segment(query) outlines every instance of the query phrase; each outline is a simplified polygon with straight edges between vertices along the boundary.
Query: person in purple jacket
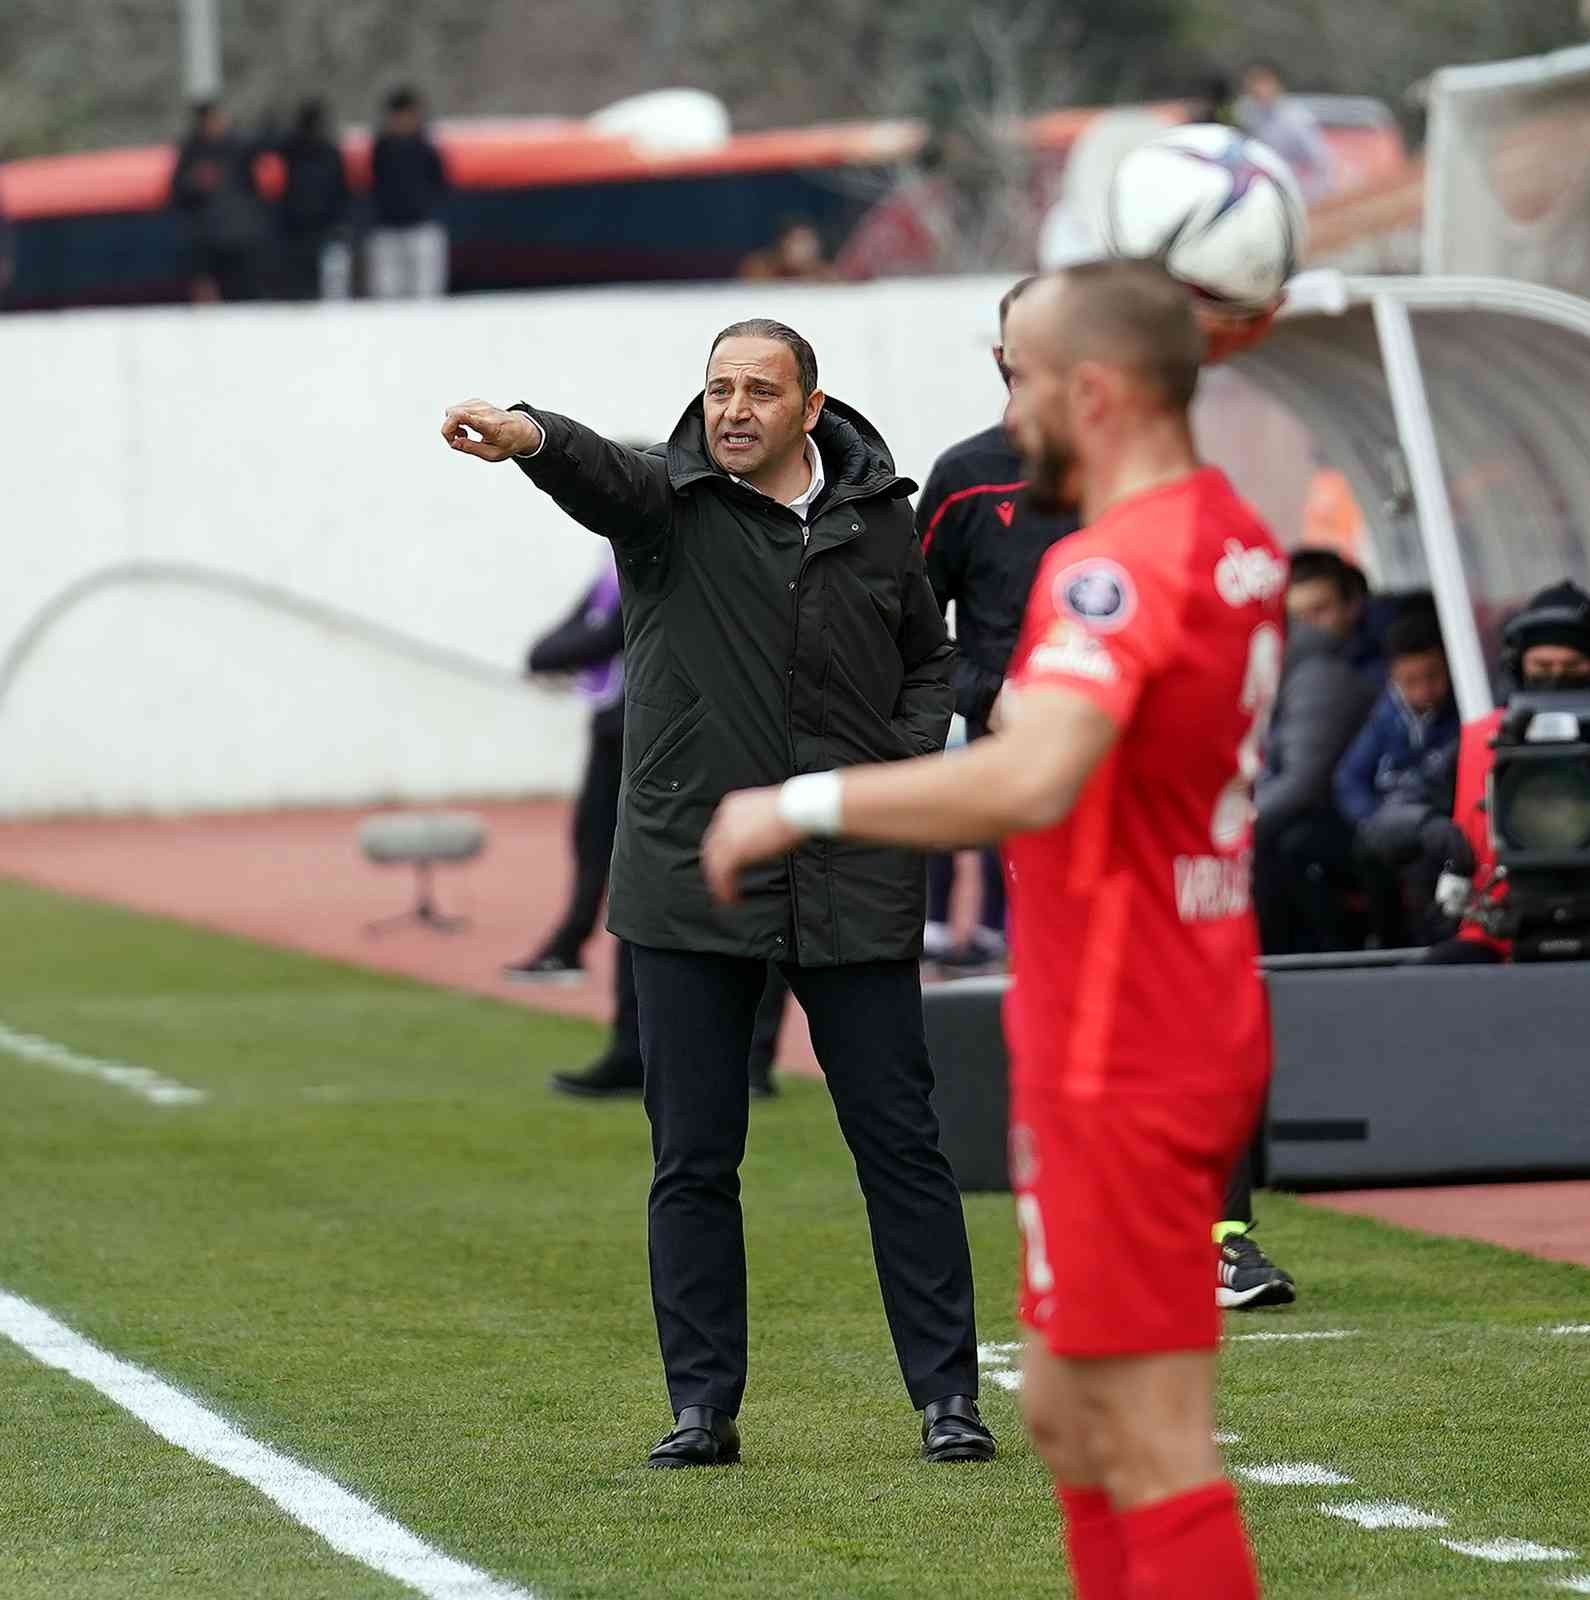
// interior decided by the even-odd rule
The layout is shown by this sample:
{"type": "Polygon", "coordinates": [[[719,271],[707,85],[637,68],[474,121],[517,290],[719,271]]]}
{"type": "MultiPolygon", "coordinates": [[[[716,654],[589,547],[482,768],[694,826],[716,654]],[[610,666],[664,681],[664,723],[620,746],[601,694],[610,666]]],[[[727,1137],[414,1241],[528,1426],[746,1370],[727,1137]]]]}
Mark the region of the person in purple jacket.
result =
{"type": "Polygon", "coordinates": [[[590,745],[574,813],[572,839],[575,875],[562,918],[536,951],[521,961],[503,966],[503,975],[512,980],[540,983],[577,982],[583,975],[581,951],[595,929],[605,894],[614,841],[621,780],[623,721],[623,622],[617,570],[609,557],[600,576],[583,595],[570,614],[533,644],[526,661],[528,676],[571,674],[592,708],[590,745]]]}

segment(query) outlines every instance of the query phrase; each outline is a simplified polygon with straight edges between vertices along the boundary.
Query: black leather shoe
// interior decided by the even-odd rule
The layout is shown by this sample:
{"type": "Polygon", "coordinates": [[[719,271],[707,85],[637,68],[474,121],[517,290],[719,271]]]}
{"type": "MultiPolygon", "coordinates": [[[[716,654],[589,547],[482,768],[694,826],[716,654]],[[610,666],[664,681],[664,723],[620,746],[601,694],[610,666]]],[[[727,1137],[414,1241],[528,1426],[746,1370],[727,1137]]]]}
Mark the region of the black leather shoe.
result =
{"type": "Polygon", "coordinates": [[[689,1406],[680,1412],[673,1430],[653,1447],[645,1463],[647,1468],[668,1469],[734,1464],[740,1461],[740,1439],[734,1419],[725,1413],[708,1406],[689,1406]]]}
{"type": "Polygon", "coordinates": [[[925,1461],[945,1463],[992,1460],[996,1453],[996,1439],[982,1421],[975,1401],[968,1395],[952,1395],[928,1405],[923,1414],[921,1455],[925,1461]]]}
{"type": "Polygon", "coordinates": [[[594,1098],[636,1096],[642,1092],[643,1083],[642,1070],[639,1063],[630,1064],[605,1056],[580,1072],[555,1072],[551,1078],[551,1085],[557,1091],[572,1095],[594,1098]]]}

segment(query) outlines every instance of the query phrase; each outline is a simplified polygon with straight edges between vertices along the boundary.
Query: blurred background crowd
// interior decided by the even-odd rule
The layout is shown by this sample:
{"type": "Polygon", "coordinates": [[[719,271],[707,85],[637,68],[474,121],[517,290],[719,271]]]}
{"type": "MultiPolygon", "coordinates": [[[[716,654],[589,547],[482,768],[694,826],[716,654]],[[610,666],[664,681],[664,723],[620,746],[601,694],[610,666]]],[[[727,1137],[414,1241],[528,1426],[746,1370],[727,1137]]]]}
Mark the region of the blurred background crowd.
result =
{"type": "Polygon", "coordinates": [[[840,278],[1029,268],[1065,228],[1062,172],[1088,122],[1070,107],[1159,107],[1168,118],[1239,123],[1291,160],[1312,203],[1395,173],[1422,137],[1424,82],[1437,66],[1549,50],[1584,36],[1579,0],[1414,0],[1389,8],[1369,0],[1256,5],[1227,0],[998,0],[969,9],[940,0],[906,0],[882,9],[847,0],[747,5],[565,0],[462,17],[395,11],[380,0],[122,0],[88,6],[14,0],[0,21],[0,215],[0,269],[13,307],[189,299],[420,297],[461,289],[674,278],[840,278]],[[594,182],[624,215],[594,214],[594,182]],[[659,106],[658,83],[690,85],[659,106]]]}

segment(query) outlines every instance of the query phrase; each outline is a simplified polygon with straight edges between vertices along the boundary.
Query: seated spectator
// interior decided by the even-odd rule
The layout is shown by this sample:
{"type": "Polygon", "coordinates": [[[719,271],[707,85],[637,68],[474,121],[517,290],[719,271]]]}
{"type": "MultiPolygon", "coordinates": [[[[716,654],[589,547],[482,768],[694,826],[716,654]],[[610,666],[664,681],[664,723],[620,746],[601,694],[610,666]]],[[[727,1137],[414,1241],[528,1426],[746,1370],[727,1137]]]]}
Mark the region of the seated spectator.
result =
{"type": "Polygon", "coordinates": [[[768,246],[745,257],[739,268],[739,277],[748,280],[787,280],[821,282],[833,280],[834,271],[824,258],[822,242],[815,225],[803,218],[796,217],[783,220],[768,246]]]}
{"type": "Polygon", "coordinates": [[[1434,901],[1435,881],[1424,862],[1398,868],[1375,849],[1372,820],[1381,807],[1397,795],[1409,777],[1456,745],[1460,725],[1437,618],[1422,606],[1399,619],[1386,633],[1385,654],[1389,681],[1364,726],[1336,769],[1333,790],[1337,811],[1355,833],[1355,859],[1368,896],[1371,939],[1382,948],[1399,948],[1417,934],[1425,942],[1435,935],[1427,928],[1411,929],[1406,907],[1426,908],[1434,901]]]}
{"type": "MultiPolygon", "coordinates": [[[[1392,616],[1373,599],[1363,571],[1334,550],[1303,545],[1290,556],[1286,609],[1290,624],[1316,628],[1342,644],[1348,662],[1378,689],[1384,685],[1385,674],[1381,638],[1392,616]]],[[[1402,607],[1392,604],[1391,614],[1400,614],[1402,607]]]]}
{"type": "Polygon", "coordinates": [[[1336,809],[1332,788],[1335,769],[1363,725],[1379,689],[1380,657],[1369,627],[1368,586],[1361,572],[1333,551],[1303,548],[1292,556],[1286,602],[1292,629],[1261,771],[1256,786],[1254,897],[1265,954],[1317,953],[1346,946],[1345,901],[1352,887],[1352,830],[1336,809]]]}
{"type": "Polygon", "coordinates": [[[1264,143],[1286,160],[1296,177],[1305,199],[1311,204],[1330,192],[1334,184],[1334,159],[1313,113],[1298,99],[1288,94],[1280,72],[1272,62],[1258,61],[1248,65],[1243,75],[1244,94],[1237,107],[1237,118],[1245,132],[1264,143]]]}
{"type": "Polygon", "coordinates": [[[1336,810],[1331,788],[1335,769],[1369,713],[1376,690],[1347,658],[1349,641],[1307,626],[1294,628],[1287,650],[1264,762],[1256,787],[1254,894],[1263,951],[1271,955],[1317,953],[1347,946],[1342,904],[1352,881],[1352,830],[1336,810]]]}

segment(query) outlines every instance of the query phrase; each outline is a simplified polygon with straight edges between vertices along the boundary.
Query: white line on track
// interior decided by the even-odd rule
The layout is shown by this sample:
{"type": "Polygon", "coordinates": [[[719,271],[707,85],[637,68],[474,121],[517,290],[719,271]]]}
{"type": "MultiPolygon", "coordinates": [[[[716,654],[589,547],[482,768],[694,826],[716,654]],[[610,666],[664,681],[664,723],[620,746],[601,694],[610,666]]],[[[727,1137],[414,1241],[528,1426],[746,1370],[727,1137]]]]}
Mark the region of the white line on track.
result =
{"type": "Polygon", "coordinates": [[[1369,1531],[1385,1529],[1436,1529],[1450,1526],[1445,1517],[1394,1501],[1372,1500],[1373,1501],[1321,1502],[1318,1508],[1323,1513],[1352,1522],[1369,1531]]]}
{"type": "Polygon", "coordinates": [[[204,1091],[181,1084],[149,1069],[123,1062],[84,1055],[58,1043],[16,1030],[0,1021],[0,1051],[30,1062],[77,1075],[92,1077],[136,1094],[154,1104],[166,1106],[192,1104],[204,1101],[208,1097],[204,1091]]]}
{"type": "Polygon", "coordinates": [[[1248,1481],[1271,1486],[1293,1486],[1336,1487],[1352,1485],[1354,1479],[1335,1470],[1315,1463],[1303,1462],[1272,1462],[1238,1466],[1233,1469],[1236,1476],[1248,1481]]]}
{"type": "Polygon", "coordinates": [[[0,1332],[45,1365],[66,1372],[113,1400],[165,1440],[253,1486],[339,1552],[409,1587],[429,1600],[535,1600],[530,1593],[447,1556],[328,1477],[251,1438],[213,1412],[149,1372],[104,1351],[27,1300],[0,1290],[0,1332]]]}
{"type": "Polygon", "coordinates": [[[1227,1335],[1225,1342],[1293,1342],[1346,1339],[1356,1335],[1357,1330],[1323,1330],[1319,1331],[1267,1332],[1227,1335]]]}
{"type": "Polygon", "coordinates": [[[1577,1559],[1574,1551],[1545,1546],[1531,1541],[1514,1538],[1501,1538],[1484,1541],[1463,1542],[1446,1539],[1440,1541],[1443,1547],[1456,1553],[1495,1563],[1518,1563],[1567,1561],[1577,1559]]]}

